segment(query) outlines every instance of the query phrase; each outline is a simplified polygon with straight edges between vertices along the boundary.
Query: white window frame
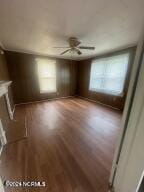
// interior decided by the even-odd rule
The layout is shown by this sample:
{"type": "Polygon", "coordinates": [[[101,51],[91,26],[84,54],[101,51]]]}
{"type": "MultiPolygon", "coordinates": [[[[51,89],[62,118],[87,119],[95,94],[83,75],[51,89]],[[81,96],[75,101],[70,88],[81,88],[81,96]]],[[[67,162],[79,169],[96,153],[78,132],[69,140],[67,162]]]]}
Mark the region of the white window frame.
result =
{"type": "Polygon", "coordinates": [[[57,84],[56,69],[56,61],[52,59],[48,59],[38,58],[36,60],[38,72],[39,86],[40,92],[41,94],[50,93],[56,93],[57,91],[57,84]],[[48,63],[46,62],[53,64],[55,68],[55,75],[50,77],[51,76],[44,76],[46,77],[40,75],[42,74],[39,74],[39,66],[41,63],[42,62],[48,63]],[[42,90],[41,87],[41,81],[40,83],[41,79],[54,79],[55,83],[55,88],[52,90],[42,90]]]}
{"type": "MultiPolygon", "coordinates": [[[[130,52],[127,52],[123,53],[111,56],[104,57],[93,60],[91,64],[90,74],[89,85],[89,91],[91,91],[101,93],[112,95],[116,96],[120,96],[122,97],[124,93],[124,89],[126,80],[127,73],[129,65],[130,57],[130,52]],[[102,89],[94,88],[91,87],[91,82],[93,77],[92,76],[92,65],[96,65],[96,62],[99,60],[107,60],[107,58],[111,58],[119,56],[120,56],[122,55],[127,55],[128,57],[127,70],[126,68],[125,75],[123,81],[122,90],[121,92],[111,91],[104,89],[100,88],[102,89]]],[[[103,77],[104,81],[107,81],[106,80],[106,78],[103,77]]],[[[104,83],[106,82],[102,82],[104,83]]]]}

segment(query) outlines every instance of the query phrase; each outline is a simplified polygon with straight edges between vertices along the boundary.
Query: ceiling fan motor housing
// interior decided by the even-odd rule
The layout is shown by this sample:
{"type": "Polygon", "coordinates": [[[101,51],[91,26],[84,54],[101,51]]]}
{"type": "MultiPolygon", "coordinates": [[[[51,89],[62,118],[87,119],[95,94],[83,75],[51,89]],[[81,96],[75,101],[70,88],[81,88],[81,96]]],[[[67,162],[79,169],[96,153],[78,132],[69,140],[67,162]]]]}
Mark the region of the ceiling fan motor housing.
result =
{"type": "Polygon", "coordinates": [[[70,37],[68,40],[70,47],[76,47],[82,42],[78,41],[79,40],[75,37],[70,37]]]}
{"type": "Polygon", "coordinates": [[[75,37],[71,37],[67,40],[69,44],[69,47],[56,47],[59,48],[68,48],[59,55],[62,55],[68,52],[74,53],[78,53],[76,54],[80,55],[83,53],[79,50],[81,49],[94,50],[95,48],[96,47],[84,46],[78,46],[82,43],[75,37]]]}

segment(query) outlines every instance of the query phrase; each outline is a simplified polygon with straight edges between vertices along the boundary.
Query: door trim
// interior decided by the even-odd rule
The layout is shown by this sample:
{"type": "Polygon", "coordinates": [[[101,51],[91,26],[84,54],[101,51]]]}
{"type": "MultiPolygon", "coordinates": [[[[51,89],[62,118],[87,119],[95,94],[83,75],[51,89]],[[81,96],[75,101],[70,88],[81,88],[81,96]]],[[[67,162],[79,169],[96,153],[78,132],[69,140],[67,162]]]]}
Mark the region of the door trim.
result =
{"type": "Polygon", "coordinates": [[[142,64],[143,55],[144,47],[144,30],[143,30],[138,44],[135,57],[133,67],[132,65],[132,70],[129,87],[127,96],[126,101],[122,118],[121,125],[122,126],[119,133],[118,140],[114,156],[112,167],[109,180],[109,184],[110,188],[114,191],[113,187],[117,170],[118,165],[122,149],[123,143],[127,129],[127,126],[128,124],[131,111],[136,89],[141,66],[142,64]]]}

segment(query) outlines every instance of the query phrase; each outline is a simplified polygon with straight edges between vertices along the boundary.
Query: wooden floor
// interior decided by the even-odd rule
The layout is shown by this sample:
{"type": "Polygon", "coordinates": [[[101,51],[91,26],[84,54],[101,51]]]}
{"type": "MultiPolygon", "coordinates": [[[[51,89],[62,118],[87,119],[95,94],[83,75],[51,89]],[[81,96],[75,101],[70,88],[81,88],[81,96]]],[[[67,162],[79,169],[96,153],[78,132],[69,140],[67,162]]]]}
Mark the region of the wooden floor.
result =
{"type": "Polygon", "coordinates": [[[12,191],[19,192],[23,191],[28,192],[103,192],[107,192],[108,181],[116,142],[118,134],[120,121],[121,117],[121,113],[117,111],[101,105],[77,98],[65,99],[31,104],[18,106],[16,110],[25,112],[27,120],[28,135],[29,135],[27,139],[7,145],[2,154],[2,161],[0,173],[3,179],[11,180],[38,181],[45,181],[47,186],[44,188],[6,188],[6,192],[12,191]]]}

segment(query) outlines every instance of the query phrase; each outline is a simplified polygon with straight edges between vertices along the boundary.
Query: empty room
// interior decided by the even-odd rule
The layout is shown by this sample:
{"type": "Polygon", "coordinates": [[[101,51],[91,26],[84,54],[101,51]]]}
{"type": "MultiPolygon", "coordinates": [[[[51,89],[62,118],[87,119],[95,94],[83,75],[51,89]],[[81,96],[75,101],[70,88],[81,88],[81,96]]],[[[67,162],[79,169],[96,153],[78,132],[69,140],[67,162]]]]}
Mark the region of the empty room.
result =
{"type": "Polygon", "coordinates": [[[75,1],[25,0],[4,1],[0,0],[0,192],[109,192],[138,192],[142,190],[143,172],[144,168],[142,164],[144,158],[138,148],[144,144],[139,142],[144,140],[141,126],[142,122],[144,93],[143,88],[143,80],[144,69],[143,65],[144,33],[143,29],[144,17],[144,1],[116,0],[93,0],[87,1],[81,0],[75,1]]]}

